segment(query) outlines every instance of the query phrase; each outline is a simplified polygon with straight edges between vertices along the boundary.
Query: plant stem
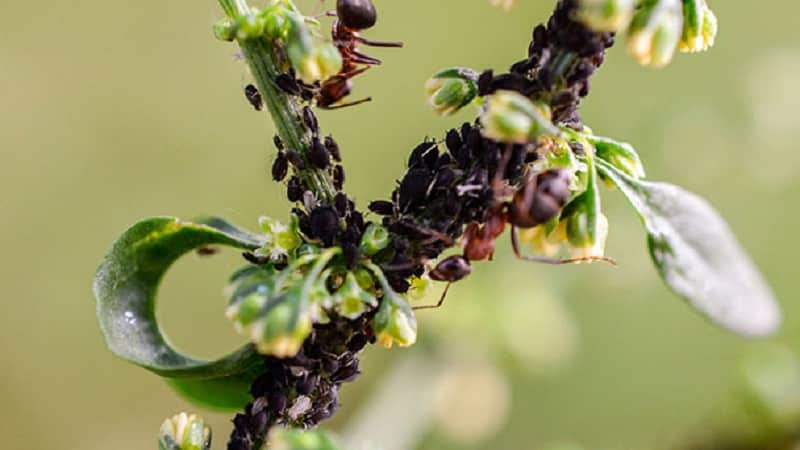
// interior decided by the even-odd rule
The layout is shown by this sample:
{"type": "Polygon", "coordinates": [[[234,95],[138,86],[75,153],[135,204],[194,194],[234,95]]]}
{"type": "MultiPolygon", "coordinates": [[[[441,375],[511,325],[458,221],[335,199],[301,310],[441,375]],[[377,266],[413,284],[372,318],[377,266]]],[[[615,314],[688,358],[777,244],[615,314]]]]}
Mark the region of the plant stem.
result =
{"type": "MultiPolygon", "coordinates": [[[[302,118],[302,106],[280,89],[274,81],[281,71],[275,57],[275,44],[264,37],[256,39],[236,39],[249,66],[255,82],[280,137],[287,147],[307,156],[311,143],[311,135],[302,118]]],[[[330,177],[326,172],[310,167],[296,173],[316,195],[318,199],[324,203],[330,204],[336,192],[330,177]]],[[[250,9],[245,0],[219,0],[220,5],[230,19],[235,20],[242,16],[250,13],[250,9]]]]}

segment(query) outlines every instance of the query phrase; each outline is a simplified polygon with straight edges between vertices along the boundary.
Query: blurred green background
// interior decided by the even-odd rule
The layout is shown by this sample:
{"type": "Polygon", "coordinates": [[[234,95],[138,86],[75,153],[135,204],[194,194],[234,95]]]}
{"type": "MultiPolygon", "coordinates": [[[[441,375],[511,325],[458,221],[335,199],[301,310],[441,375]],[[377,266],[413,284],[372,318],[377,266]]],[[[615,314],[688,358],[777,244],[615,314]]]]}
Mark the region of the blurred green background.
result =
{"type": "MultiPolygon", "coordinates": [[[[219,214],[254,229],[261,213],[284,218],[288,211],[283,187],[269,182],[266,170],[273,156],[269,117],[253,112],[241,92],[249,77],[233,46],[213,40],[209,27],[221,14],[215,2],[161,1],[113,2],[89,0],[77,2],[6,2],[0,21],[0,236],[3,302],[0,317],[0,421],[5,449],[152,449],[162,418],[190,407],[155,376],[116,359],[106,350],[95,322],[91,282],[95,267],[111,243],[128,225],[145,216],[219,214]]],[[[567,441],[592,449],[660,449],[681,441],[714,415],[739,381],[741,356],[755,345],[711,326],[665,290],[650,265],[638,221],[616,192],[605,195],[611,231],[608,253],[622,263],[617,271],[604,266],[545,267],[515,261],[504,241],[494,263],[479,263],[475,276],[455,286],[444,309],[421,313],[421,344],[412,350],[369,349],[364,358],[364,377],[344,388],[342,412],[328,426],[359,448],[370,441],[386,449],[530,449],[567,441]]],[[[668,69],[656,72],[637,66],[617,47],[610,54],[583,109],[584,119],[596,132],[629,141],[638,148],[652,179],[669,180],[707,197],[720,209],[774,286],[786,312],[783,331],[772,340],[796,347],[800,314],[796,299],[800,171],[797,76],[800,70],[799,4],[788,0],[711,2],[722,26],[716,48],[706,55],[679,55],[668,69]]],[[[446,128],[474,118],[471,110],[445,120],[435,116],[425,104],[421,85],[436,69],[456,65],[503,70],[524,54],[532,26],[548,17],[554,1],[524,0],[509,15],[489,6],[487,0],[375,0],[381,17],[370,38],[406,41],[404,50],[375,50],[386,64],[357,80],[354,98],[371,95],[374,102],[347,110],[321,113],[323,128],[337,136],[345,154],[349,190],[361,203],[388,195],[403,170],[408,151],[425,136],[441,137],[446,128]]],[[[217,356],[241,343],[224,316],[223,280],[241,261],[233,254],[209,259],[185,258],[167,275],[159,311],[174,342],[201,356],[217,356]]],[[[216,449],[225,448],[229,415],[205,412],[216,433],[216,449]]]]}

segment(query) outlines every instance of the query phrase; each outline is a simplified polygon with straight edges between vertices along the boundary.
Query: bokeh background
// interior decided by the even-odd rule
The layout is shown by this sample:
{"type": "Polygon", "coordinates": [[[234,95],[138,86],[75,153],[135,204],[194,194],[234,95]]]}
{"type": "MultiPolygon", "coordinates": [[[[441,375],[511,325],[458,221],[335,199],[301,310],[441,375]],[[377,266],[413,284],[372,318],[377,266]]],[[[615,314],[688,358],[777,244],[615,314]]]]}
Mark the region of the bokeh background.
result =
{"type": "MultiPolygon", "coordinates": [[[[754,352],[794,352],[800,335],[800,308],[796,305],[800,167],[797,75],[800,71],[799,4],[788,0],[711,2],[722,24],[717,46],[707,55],[681,55],[664,71],[638,68],[619,47],[612,50],[582,113],[595,132],[629,141],[638,148],[652,179],[673,181],[708,198],[722,211],[773,285],[786,313],[782,332],[767,342],[751,343],[713,327],[665,290],[650,265],[637,219],[617,193],[605,195],[611,231],[608,253],[622,262],[618,271],[604,266],[545,267],[515,261],[504,241],[494,263],[480,263],[473,277],[453,287],[444,309],[421,313],[421,342],[415,349],[390,351],[374,348],[365,353],[363,378],[344,389],[342,411],[326,428],[337,432],[352,448],[417,449],[662,449],[711,433],[741,409],[740,392],[747,379],[742,360],[754,352]]],[[[111,243],[128,225],[145,216],[219,214],[254,229],[258,215],[285,216],[288,210],[282,187],[268,181],[272,128],[267,115],[254,113],[240,91],[250,78],[233,46],[213,40],[209,27],[221,15],[216,3],[143,0],[132,2],[86,0],[75,2],[5,2],[0,17],[0,310],[0,427],[4,449],[155,449],[156,430],[165,416],[191,408],[155,376],[118,360],[106,350],[95,322],[91,282],[95,267],[111,243]]],[[[324,129],[335,134],[345,152],[349,189],[361,204],[389,194],[410,149],[424,137],[441,137],[447,128],[473,118],[474,110],[441,120],[425,104],[421,87],[430,73],[450,65],[503,69],[524,54],[532,26],[548,17],[554,1],[524,0],[509,15],[489,6],[487,0],[375,0],[381,17],[370,38],[406,41],[404,50],[375,50],[386,64],[357,80],[354,97],[372,95],[376,101],[351,109],[320,114],[324,129]]],[[[208,259],[185,258],[168,274],[158,309],[169,335],[179,346],[200,356],[217,356],[241,344],[223,315],[222,284],[240,260],[231,254],[208,259]]],[[[228,414],[204,412],[216,431],[215,449],[223,449],[229,431],[228,414]]],[[[796,360],[790,360],[776,377],[792,386],[796,360]]],[[[798,398],[778,389],[775,399],[798,398]]]]}

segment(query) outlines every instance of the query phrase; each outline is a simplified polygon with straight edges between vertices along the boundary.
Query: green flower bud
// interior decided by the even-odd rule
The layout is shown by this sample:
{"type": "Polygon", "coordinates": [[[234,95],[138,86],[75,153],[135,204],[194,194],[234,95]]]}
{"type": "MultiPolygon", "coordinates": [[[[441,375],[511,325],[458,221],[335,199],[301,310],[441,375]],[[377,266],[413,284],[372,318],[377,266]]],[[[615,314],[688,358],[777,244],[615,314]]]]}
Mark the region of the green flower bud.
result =
{"type": "Polygon", "coordinates": [[[286,10],[281,7],[272,7],[263,12],[264,24],[264,32],[267,37],[272,40],[285,39],[290,31],[290,26],[286,16],[286,10]]]}
{"type": "Polygon", "coordinates": [[[385,249],[390,244],[390,237],[387,229],[380,225],[372,223],[368,226],[361,238],[360,249],[362,253],[368,256],[372,256],[385,249]]]}
{"type": "Polygon", "coordinates": [[[340,52],[332,43],[322,42],[318,44],[316,51],[316,57],[320,72],[320,79],[325,80],[337,74],[341,69],[343,61],[340,52]]]}
{"type": "Polygon", "coordinates": [[[604,32],[618,32],[627,26],[630,21],[634,11],[635,5],[635,0],[580,0],[579,6],[577,12],[577,19],[593,30],[604,32]]]}
{"type": "Polygon", "coordinates": [[[219,21],[214,25],[213,30],[214,36],[218,39],[224,41],[233,41],[236,37],[236,28],[234,24],[230,19],[224,19],[219,21]]]}
{"type": "Polygon", "coordinates": [[[373,325],[378,343],[386,348],[390,348],[395,344],[401,347],[407,347],[412,345],[416,342],[417,336],[417,324],[415,316],[412,309],[408,303],[394,291],[389,288],[385,290],[379,309],[373,320],[373,325]]]}
{"type": "Polygon", "coordinates": [[[165,420],[161,426],[159,434],[159,450],[209,450],[211,447],[211,431],[202,418],[194,414],[188,415],[185,413],[181,413],[165,420]]]}
{"type": "Polygon", "coordinates": [[[369,271],[362,267],[360,267],[353,273],[360,287],[365,290],[372,291],[375,286],[375,280],[373,276],[369,271]]]}
{"type": "Polygon", "coordinates": [[[627,50],[640,64],[657,68],[665,66],[670,63],[681,38],[683,21],[682,7],[679,0],[647,0],[639,9],[633,19],[628,34],[627,50]]]}
{"type": "Polygon", "coordinates": [[[274,261],[280,260],[288,256],[303,243],[298,231],[297,219],[293,217],[292,224],[288,226],[274,219],[267,217],[260,217],[259,224],[265,233],[265,241],[262,247],[256,250],[256,254],[267,256],[274,261]]]}
{"type": "Polygon", "coordinates": [[[597,208],[595,202],[591,200],[593,196],[588,191],[577,198],[565,209],[566,232],[571,258],[599,258],[604,256],[606,242],[608,234],[608,220],[597,208]]]}
{"type": "Polygon", "coordinates": [[[264,35],[266,21],[263,15],[261,15],[259,11],[255,9],[248,14],[242,16],[237,20],[236,27],[236,37],[241,40],[258,38],[264,35]]]}
{"type": "Polygon", "coordinates": [[[260,353],[281,358],[291,357],[297,354],[306,338],[310,335],[313,325],[307,302],[302,299],[299,287],[293,287],[286,293],[284,297],[276,300],[274,305],[268,306],[266,314],[252,325],[250,338],[260,353]]]}
{"type": "Polygon", "coordinates": [[[528,245],[533,249],[535,253],[549,257],[555,256],[561,248],[562,244],[567,241],[566,229],[567,221],[561,221],[551,230],[547,224],[527,229],[521,230],[519,234],[519,241],[528,245]]]}
{"type": "Polygon", "coordinates": [[[291,13],[286,15],[289,27],[287,51],[291,65],[295,69],[301,80],[309,84],[329,78],[341,70],[342,62],[341,55],[333,44],[315,39],[308,26],[298,14],[291,13]]]}
{"type": "Polygon", "coordinates": [[[682,36],[679,45],[680,52],[695,52],[704,51],[714,45],[715,40],[718,29],[717,18],[708,6],[705,0],[683,0],[683,16],[684,20],[682,36]]]}
{"type": "Polygon", "coordinates": [[[638,154],[630,144],[618,142],[608,138],[595,136],[587,136],[588,141],[595,147],[597,157],[609,163],[620,170],[634,178],[639,179],[645,177],[645,171],[638,154]]]}
{"type": "Polygon", "coordinates": [[[486,109],[480,119],[484,135],[489,138],[503,143],[524,143],[537,140],[542,137],[549,136],[557,136],[561,134],[560,130],[552,123],[550,107],[540,102],[535,103],[515,91],[498,91],[488,99],[486,109]]]}
{"type": "Polygon", "coordinates": [[[437,113],[444,116],[453,114],[474,100],[477,96],[478,91],[477,87],[478,73],[470,69],[464,68],[450,68],[439,72],[427,81],[425,87],[427,97],[430,104],[437,113]]]}
{"type": "Polygon", "coordinates": [[[334,308],[341,315],[350,319],[354,319],[359,317],[372,308],[377,306],[378,302],[374,295],[363,289],[359,284],[355,276],[351,271],[346,276],[343,284],[336,292],[333,298],[334,308]]]}

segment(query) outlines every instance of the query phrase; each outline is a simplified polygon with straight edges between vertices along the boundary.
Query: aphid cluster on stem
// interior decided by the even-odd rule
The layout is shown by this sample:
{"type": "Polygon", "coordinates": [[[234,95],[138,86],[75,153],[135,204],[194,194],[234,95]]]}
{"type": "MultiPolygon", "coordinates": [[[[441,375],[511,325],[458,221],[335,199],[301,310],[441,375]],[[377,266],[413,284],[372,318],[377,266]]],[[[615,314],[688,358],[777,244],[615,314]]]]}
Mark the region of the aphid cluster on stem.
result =
{"type": "Polygon", "coordinates": [[[251,391],[254,400],[233,419],[234,428],[227,446],[227,450],[256,450],[264,447],[269,429],[274,426],[287,426],[306,429],[311,428],[332,416],[339,407],[338,393],[340,385],[354,380],[360,374],[358,354],[369,342],[374,342],[375,338],[366,318],[353,321],[335,316],[327,325],[317,325],[297,355],[288,359],[269,357],[264,358],[264,373],[252,384],[251,391]]]}
{"type": "Polygon", "coordinates": [[[499,90],[511,90],[519,92],[525,96],[545,100],[550,104],[553,115],[553,122],[579,126],[580,120],[577,110],[580,99],[588,95],[590,87],[589,79],[604,61],[606,49],[614,44],[615,33],[594,31],[575,19],[579,4],[578,0],[560,0],[547,25],[541,24],[534,28],[528,52],[528,57],[512,65],[509,73],[496,75],[490,70],[482,73],[478,82],[479,95],[483,96],[491,94],[499,90]]]}

